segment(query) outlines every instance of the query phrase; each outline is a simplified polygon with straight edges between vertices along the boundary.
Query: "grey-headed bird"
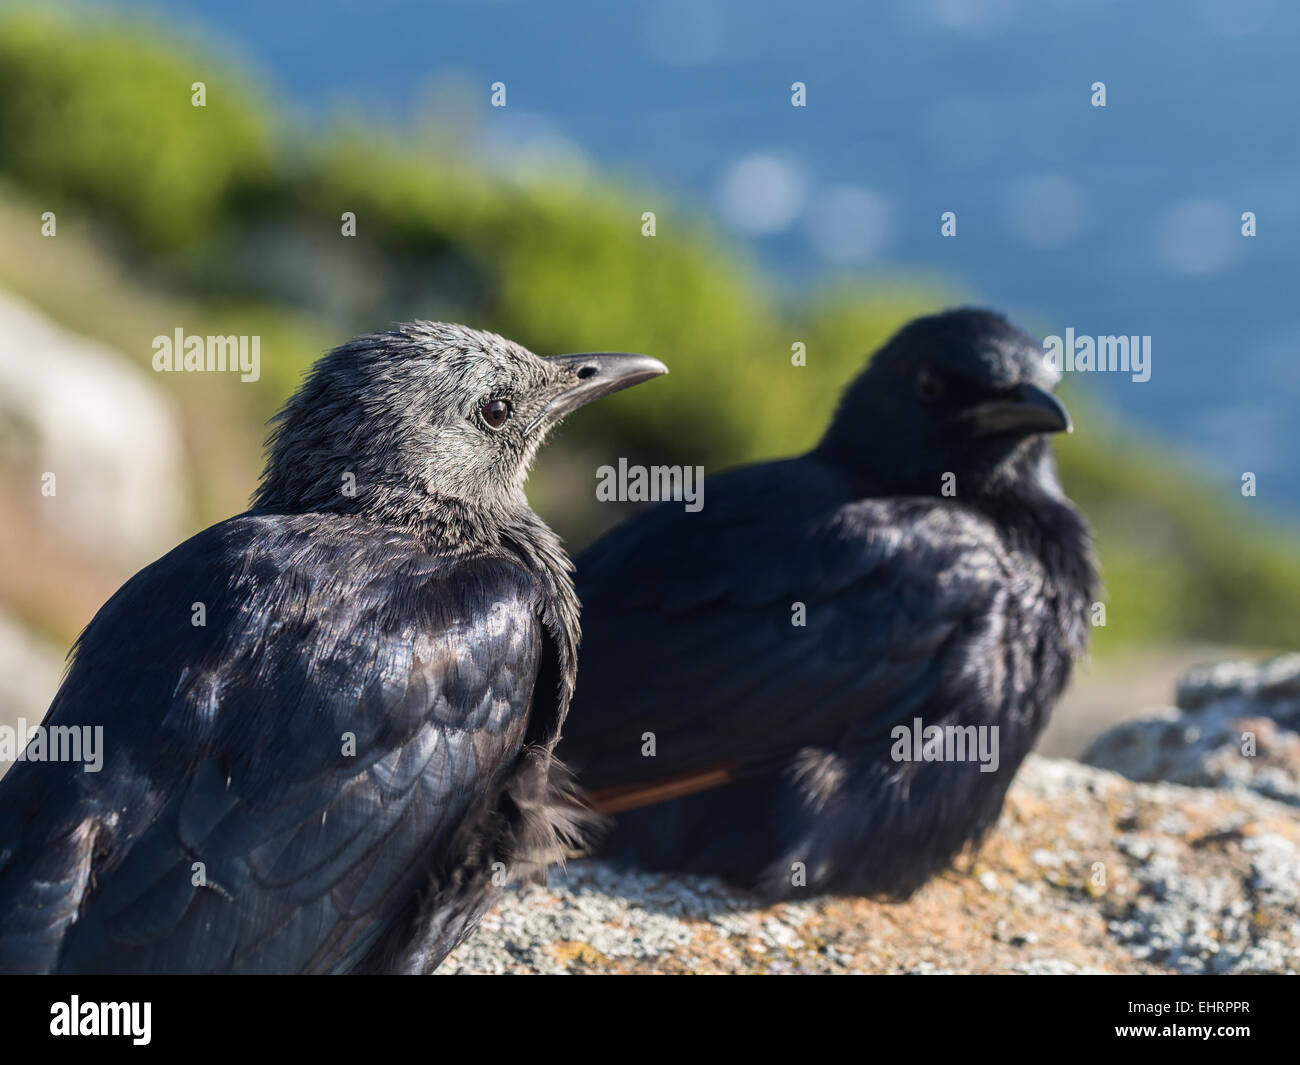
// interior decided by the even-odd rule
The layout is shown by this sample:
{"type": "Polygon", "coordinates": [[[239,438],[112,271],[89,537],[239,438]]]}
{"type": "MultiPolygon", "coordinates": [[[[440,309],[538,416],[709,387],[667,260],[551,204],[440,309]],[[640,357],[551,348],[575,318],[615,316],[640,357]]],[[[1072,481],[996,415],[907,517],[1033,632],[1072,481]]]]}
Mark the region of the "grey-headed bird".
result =
{"type": "Polygon", "coordinates": [[[279,415],[262,481],[250,511],[202,531],[133,577],[100,610],[80,637],[43,727],[102,728],[103,765],[93,774],[74,762],[19,761],[0,782],[0,972],[426,972],[473,930],[500,883],[569,846],[583,814],[552,751],[574,686],[578,615],[569,562],[556,537],[530,509],[522,491],[527,470],[546,434],[565,414],[598,397],[666,372],[661,362],[635,354],[583,354],[544,359],[501,337],[455,325],[416,322],[354,340],[324,356],[279,415]]]}

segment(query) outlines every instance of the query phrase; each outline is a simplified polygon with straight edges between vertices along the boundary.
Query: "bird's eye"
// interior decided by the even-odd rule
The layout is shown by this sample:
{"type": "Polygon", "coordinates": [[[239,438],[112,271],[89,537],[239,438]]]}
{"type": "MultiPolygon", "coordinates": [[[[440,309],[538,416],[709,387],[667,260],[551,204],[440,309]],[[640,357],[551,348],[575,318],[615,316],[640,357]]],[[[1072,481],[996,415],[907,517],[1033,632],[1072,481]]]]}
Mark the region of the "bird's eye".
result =
{"type": "Polygon", "coordinates": [[[499,399],[494,399],[486,402],[482,405],[479,412],[485,424],[493,430],[499,430],[509,418],[512,412],[511,404],[507,400],[499,399]]]}
{"type": "Polygon", "coordinates": [[[922,400],[929,402],[939,399],[944,393],[943,383],[928,370],[921,370],[916,379],[916,391],[922,400]]]}

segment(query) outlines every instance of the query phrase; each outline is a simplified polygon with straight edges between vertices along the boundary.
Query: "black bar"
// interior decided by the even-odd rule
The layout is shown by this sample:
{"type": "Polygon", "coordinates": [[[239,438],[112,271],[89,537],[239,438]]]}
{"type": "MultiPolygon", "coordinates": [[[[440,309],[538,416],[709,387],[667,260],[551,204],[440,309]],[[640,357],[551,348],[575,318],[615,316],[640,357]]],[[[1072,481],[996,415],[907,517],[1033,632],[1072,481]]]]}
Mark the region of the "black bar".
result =
{"type": "Polygon", "coordinates": [[[95,1054],[114,1042],[129,1052],[261,1053],[276,1047],[329,1053],[334,1061],[344,1053],[395,1054],[399,1047],[435,1060],[440,1053],[500,1056],[532,1051],[585,1054],[598,1045],[603,1058],[621,1046],[646,1052],[735,1047],[738,1040],[757,1040],[770,1055],[784,1045],[822,1058],[848,1038],[856,1056],[870,1058],[888,1045],[926,1052],[996,1047],[1014,1055],[1068,1049],[1070,1053],[1128,1045],[1150,1051],[1204,1042],[1222,1053],[1280,1047],[1294,1042],[1295,983],[1268,977],[1138,977],[866,976],[834,989],[807,979],[752,980],[724,989],[691,981],[630,978],[424,978],[17,977],[0,980],[7,1060],[19,1061],[18,1052],[95,1054]],[[83,1017],[88,1003],[134,1003],[149,1006],[148,1044],[136,1045],[132,1036],[53,1035],[50,1024],[68,1013],[74,994],[83,1017]],[[1178,1034],[1176,1029],[1209,1026],[1211,1036],[1178,1034]]]}

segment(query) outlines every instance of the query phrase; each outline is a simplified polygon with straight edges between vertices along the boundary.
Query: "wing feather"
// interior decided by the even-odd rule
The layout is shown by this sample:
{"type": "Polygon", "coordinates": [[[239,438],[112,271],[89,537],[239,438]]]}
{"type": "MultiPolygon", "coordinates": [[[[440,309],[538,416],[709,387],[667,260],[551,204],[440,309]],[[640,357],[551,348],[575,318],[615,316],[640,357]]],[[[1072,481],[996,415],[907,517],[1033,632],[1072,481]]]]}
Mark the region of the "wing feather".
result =
{"type": "Polygon", "coordinates": [[[500,558],[453,562],[428,556],[415,540],[342,517],[243,516],[204,531],[134,577],[105,605],[78,642],[73,663],[44,723],[103,726],[106,760],[99,774],[61,763],[20,762],[0,785],[0,971],[326,971],[353,968],[437,877],[448,844],[500,789],[521,748],[543,645],[537,589],[522,567],[500,558]],[[190,624],[197,603],[206,609],[206,626],[190,624]]]}

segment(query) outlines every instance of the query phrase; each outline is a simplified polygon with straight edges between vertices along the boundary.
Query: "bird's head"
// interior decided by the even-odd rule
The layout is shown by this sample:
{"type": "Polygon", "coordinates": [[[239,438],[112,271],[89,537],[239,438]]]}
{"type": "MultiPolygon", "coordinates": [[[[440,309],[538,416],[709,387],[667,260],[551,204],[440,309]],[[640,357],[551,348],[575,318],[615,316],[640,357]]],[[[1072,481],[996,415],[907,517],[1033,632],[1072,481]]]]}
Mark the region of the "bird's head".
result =
{"type": "Polygon", "coordinates": [[[1040,473],[1050,477],[1048,434],[1072,431],[1067,409],[1051,394],[1059,376],[1047,366],[1041,346],[998,314],[984,310],[963,308],[913,320],[896,333],[847,389],[819,451],[861,473],[881,487],[898,493],[942,495],[948,483],[957,497],[994,494],[1040,473]]]}
{"type": "Polygon", "coordinates": [[[599,353],[541,358],[521,346],[496,335],[453,324],[414,322],[350,341],[322,357],[275,419],[267,463],[254,504],[263,510],[356,512],[396,525],[423,525],[430,509],[445,506],[488,515],[523,502],[522,487],[533,458],[548,433],[567,414],[590,401],[666,372],[663,363],[644,355],[599,353]]]}

